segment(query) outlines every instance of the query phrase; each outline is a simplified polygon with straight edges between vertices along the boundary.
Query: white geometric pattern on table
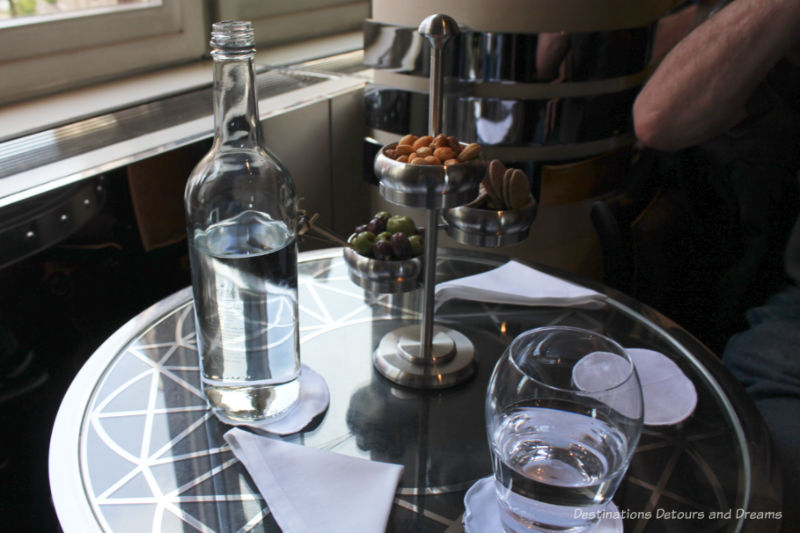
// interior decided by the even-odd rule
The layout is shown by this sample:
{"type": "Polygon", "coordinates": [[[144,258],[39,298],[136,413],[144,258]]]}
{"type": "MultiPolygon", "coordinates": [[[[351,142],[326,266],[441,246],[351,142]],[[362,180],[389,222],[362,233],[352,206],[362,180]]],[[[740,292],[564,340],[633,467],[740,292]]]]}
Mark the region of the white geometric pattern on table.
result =
{"type": "MultiPolygon", "coordinates": [[[[83,485],[96,519],[103,529],[118,531],[278,531],[261,496],[221,437],[226,428],[209,412],[201,391],[190,292],[185,303],[163,316],[132,340],[99,378],[81,422],[79,461],[83,485]]],[[[300,263],[300,325],[301,345],[327,343],[327,335],[343,328],[393,320],[419,320],[419,312],[407,309],[391,295],[369,296],[351,282],[341,257],[331,260],[300,263]]],[[[726,509],[730,507],[724,484],[716,476],[726,474],[716,463],[720,458],[696,452],[697,446],[730,435],[719,426],[724,416],[715,410],[703,420],[706,425],[680,437],[679,443],[673,434],[662,435],[660,429],[646,429],[648,440],[636,450],[649,462],[649,454],[665,451],[669,458],[655,480],[629,474],[628,483],[646,489],[651,495],[647,508],[652,508],[662,496],[686,505],[697,505],[669,486],[679,462],[688,460],[710,488],[710,509],[726,509]]],[[[303,444],[349,453],[358,453],[351,434],[335,425],[329,430],[331,419],[344,419],[343,406],[331,405],[318,439],[307,438],[303,444]]],[[[399,489],[395,504],[447,528],[455,519],[418,506],[411,500],[419,488],[406,485],[399,489]]],[[[562,308],[547,315],[549,324],[568,323],[577,318],[586,327],[605,327],[596,316],[562,308]]],[[[506,312],[500,306],[482,305],[479,311],[472,310],[449,319],[464,320],[479,315],[504,332],[506,312]]],[[[355,363],[346,369],[356,382],[374,373],[368,362],[375,339],[366,339],[357,346],[366,351],[355,376],[355,363]]],[[[329,371],[342,363],[338,360],[323,370],[329,371]]]]}
{"type": "MultiPolygon", "coordinates": [[[[193,504],[251,502],[250,513],[239,526],[242,531],[250,531],[269,514],[260,495],[248,482],[239,483],[241,491],[222,495],[194,490],[236,464],[237,476],[244,476],[240,466],[223,440],[212,446],[197,446],[198,434],[205,430],[207,423],[217,424],[215,417],[207,408],[200,386],[192,305],[189,301],[158,322],[131,343],[99,381],[84,420],[81,459],[83,480],[97,518],[104,529],[113,530],[121,507],[138,506],[137,524],[130,523],[130,516],[124,513],[125,527],[141,526],[144,530],[161,531],[177,519],[201,531],[215,531],[217,524],[210,525],[187,511],[193,504]],[[175,471],[182,461],[206,461],[210,468],[186,479],[170,479],[170,470],[175,471]],[[186,439],[193,439],[195,451],[187,453],[174,453],[186,439]],[[103,454],[103,460],[89,461],[88,454],[103,454]],[[92,464],[103,464],[103,472],[94,471],[92,464]],[[137,438],[131,438],[132,430],[137,438]]],[[[375,321],[372,306],[364,301],[364,292],[352,284],[340,261],[326,269],[318,269],[310,275],[300,275],[300,295],[299,299],[301,344],[338,327],[375,321]],[[336,317],[332,309],[341,298],[349,300],[347,313],[336,317]],[[324,282],[315,281],[322,275],[324,282]]],[[[392,307],[387,296],[381,295],[374,301],[382,303],[387,317],[401,310],[392,307]]]]}

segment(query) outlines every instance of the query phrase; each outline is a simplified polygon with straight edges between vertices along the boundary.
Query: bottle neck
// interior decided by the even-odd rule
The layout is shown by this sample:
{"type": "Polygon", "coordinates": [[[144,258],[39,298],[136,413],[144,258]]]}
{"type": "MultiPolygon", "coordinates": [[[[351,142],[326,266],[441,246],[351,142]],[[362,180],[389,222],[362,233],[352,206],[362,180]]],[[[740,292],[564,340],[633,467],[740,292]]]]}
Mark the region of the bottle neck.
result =
{"type": "Polygon", "coordinates": [[[255,86],[255,75],[252,53],[235,55],[214,54],[214,79],[213,92],[215,131],[215,145],[218,149],[254,147],[261,144],[261,135],[255,86]]]}

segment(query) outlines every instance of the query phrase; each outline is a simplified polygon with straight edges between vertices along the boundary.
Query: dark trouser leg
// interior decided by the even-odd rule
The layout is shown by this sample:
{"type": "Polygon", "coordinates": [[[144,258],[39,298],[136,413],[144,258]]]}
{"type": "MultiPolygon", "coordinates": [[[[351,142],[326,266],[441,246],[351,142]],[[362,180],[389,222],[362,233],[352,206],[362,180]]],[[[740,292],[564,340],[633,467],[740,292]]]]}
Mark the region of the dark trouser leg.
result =
{"type": "Polygon", "coordinates": [[[791,287],[773,296],[764,306],[748,311],[749,329],[732,337],[726,347],[723,359],[724,363],[743,384],[749,394],[754,400],[768,427],[783,472],[784,512],[784,531],[800,531],[800,425],[800,287],[791,287]]]}

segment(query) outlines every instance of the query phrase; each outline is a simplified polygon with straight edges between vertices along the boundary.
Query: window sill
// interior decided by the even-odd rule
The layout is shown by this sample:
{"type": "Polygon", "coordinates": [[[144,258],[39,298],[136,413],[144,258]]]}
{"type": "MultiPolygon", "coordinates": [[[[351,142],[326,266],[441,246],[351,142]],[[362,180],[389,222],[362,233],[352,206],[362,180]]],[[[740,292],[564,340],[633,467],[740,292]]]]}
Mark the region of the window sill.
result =
{"type": "MultiPolygon", "coordinates": [[[[210,90],[211,78],[210,60],[170,69],[0,109],[0,123],[7,133],[0,137],[0,208],[176,148],[209,138],[213,133],[210,90]]],[[[263,51],[255,57],[259,73],[259,109],[262,120],[343,93],[359,89],[367,82],[362,62],[360,33],[352,33],[263,51]]]]}
{"type": "MultiPolygon", "coordinates": [[[[0,143],[21,136],[129,107],[209,85],[212,77],[211,61],[206,59],[188,64],[160,70],[23,102],[0,107],[0,143]]],[[[258,67],[281,67],[359,49],[363,43],[363,34],[359,31],[279,46],[257,52],[256,63],[258,67]]]]}

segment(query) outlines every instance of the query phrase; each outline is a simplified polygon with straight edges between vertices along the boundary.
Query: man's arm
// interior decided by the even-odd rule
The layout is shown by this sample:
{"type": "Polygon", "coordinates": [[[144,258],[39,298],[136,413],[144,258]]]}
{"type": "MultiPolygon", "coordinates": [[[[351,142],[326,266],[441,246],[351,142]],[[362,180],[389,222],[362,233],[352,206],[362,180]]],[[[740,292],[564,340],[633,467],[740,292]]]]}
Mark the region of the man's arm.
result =
{"type": "Polygon", "coordinates": [[[648,146],[663,150],[674,150],[697,144],[710,139],[736,124],[746,117],[745,106],[750,96],[769,71],[795,44],[800,34],[800,0],[736,0],[698,27],[670,51],[637,97],[633,109],[635,130],[640,141],[648,146]]]}
{"type": "Polygon", "coordinates": [[[653,48],[650,61],[652,65],[660,62],[666,54],[692,30],[696,26],[696,22],[698,15],[698,8],[697,4],[693,4],[678,11],[662,17],[658,22],[653,39],[653,48]]]}

